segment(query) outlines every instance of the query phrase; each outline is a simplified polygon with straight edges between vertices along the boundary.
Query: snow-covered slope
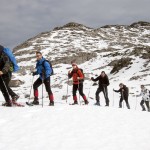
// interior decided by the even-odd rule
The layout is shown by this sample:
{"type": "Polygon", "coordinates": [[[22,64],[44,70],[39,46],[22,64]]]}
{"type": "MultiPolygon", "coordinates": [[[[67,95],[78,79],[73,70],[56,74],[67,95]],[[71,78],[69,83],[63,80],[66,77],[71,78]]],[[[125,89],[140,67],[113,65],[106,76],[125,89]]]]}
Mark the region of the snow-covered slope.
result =
{"type": "Polygon", "coordinates": [[[43,108],[39,107],[41,106],[29,108],[0,108],[0,149],[3,150],[42,150],[40,149],[47,150],[71,150],[69,149],[76,150],[121,150],[149,150],[150,148],[149,140],[150,136],[149,117],[149,113],[145,113],[137,112],[133,110],[124,110],[112,108],[97,107],[89,106],[73,106],[57,105],[54,107],[50,107],[46,106],[43,108]]]}
{"type": "MultiPolygon", "coordinates": [[[[28,101],[33,78],[31,72],[36,64],[35,51],[40,50],[47,59],[51,59],[54,65],[54,69],[55,75],[51,77],[52,90],[54,94],[55,102],[55,107],[48,107],[49,102],[47,94],[44,89],[44,109],[40,105],[36,107],[14,108],[0,108],[0,149],[23,150],[28,150],[33,149],[37,150],[46,149],[63,149],[68,150],[68,149],[95,150],[99,149],[106,150],[142,150],[140,149],[149,150],[150,148],[148,142],[150,138],[149,134],[150,130],[148,118],[149,114],[148,112],[141,112],[140,103],[141,97],[136,98],[135,95],[139,93],[141,84],[145,85],[149,88],[150,75],[149,71],[150,67],[149,63],[150,59],[150,23],[139,22],[128,26],[106,26],[96,29],[89,28],[83,25],[72,23],[66,25],[62,27],[56,27],[53,31],[42,33],[20,45],[14,49],[14,53],[21,67],[21,71],[14,75],[14,79],[19,79],[25,83],[19,87],[13,88],[20,96],[19,102],[24,103],[28,101]],[[79,67],[83,69],[86,77],[84,84],[84,92],[89,101],[89,106],[70,106],[69,103],[73,102],[72,97],[72,92],[71,79],[68,85],[68,78],[67,74],[71,67],[70,63],[74,58],[79,65],[79,67]],[[95,102],[95,92],[97,88],[90,79],[92,77],[96,77],[103,70],[106,72],[110,80],[110,85],[108,88],[110,103],[110,108],[104,108],[105,103],[103,93],[100,94],[101,100],[101,107],[96,107],[93,105],[95,102]],[[129,102],[131,106],[131,110],[126,110],[125,103],[123,109],[118,109],[120,95],[116,93],[113,93],[113,88],[118,89],[118,85],[121,81],[128,86],[130,91],[129,102]],[[67,95],[67,85],[68,87],[68,99],[67,104],[65,98],[67,95]],[[110,73],[113,69],[114,73],[110,73]]],[[[41,103],[42,88],[40,86],[39,90],[41,103]]],[[[0,95],[1,103],[4,101],[2,95],[0,95]]],[[[33,91],[31,95],[31,101],[33,98],[33,91]]],[[[78,94],[78,100],[82,101],[78,94]]],[[[34,77],[34,82],[37,77],[34,77]]]]}

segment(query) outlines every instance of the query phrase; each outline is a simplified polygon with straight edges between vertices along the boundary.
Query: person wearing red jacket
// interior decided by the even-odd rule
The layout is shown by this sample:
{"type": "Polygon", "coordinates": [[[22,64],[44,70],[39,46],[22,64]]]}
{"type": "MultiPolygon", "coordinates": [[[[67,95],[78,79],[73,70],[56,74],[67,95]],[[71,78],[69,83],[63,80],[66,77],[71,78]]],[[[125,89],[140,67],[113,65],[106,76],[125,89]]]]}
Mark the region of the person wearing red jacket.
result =
{"type": "Polygon", "coordinates": [[[68,74],[68,78],[73,78],[73,98],[74,102],[73,105],[79,104],[78,103],[76,93],[78,89],[79,91],[79,93],[82,97],[83,98],[86,105],[90,102],[87,101],[87,99],[84,93],[83,92],[83,86],[84,76],[82,72],[78,67],[77,65],[78,64],[72,63],[72,67],[73,67],[72,71],[69,71],[68,74]]]}

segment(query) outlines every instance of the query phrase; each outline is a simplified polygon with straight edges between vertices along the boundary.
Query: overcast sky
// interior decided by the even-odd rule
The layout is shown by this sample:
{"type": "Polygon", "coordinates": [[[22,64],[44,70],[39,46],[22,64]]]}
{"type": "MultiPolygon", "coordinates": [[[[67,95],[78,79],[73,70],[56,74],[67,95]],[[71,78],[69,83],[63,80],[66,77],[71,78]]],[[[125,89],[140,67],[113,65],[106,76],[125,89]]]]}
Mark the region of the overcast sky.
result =
{"type": "Polygon", "coordinates": [[[104,25],[109,24],[130,24],[134,22],[141,21],[146,21],[150,22],[150,0],[1,0],[0,3],[0,44],[8,47],[12,48],[41,32],[49,31],[53,29],[53,28],[57,26],[61,26],[69,22],[77,22],[85,25],[90,27],[97,28],[104,25]]]}

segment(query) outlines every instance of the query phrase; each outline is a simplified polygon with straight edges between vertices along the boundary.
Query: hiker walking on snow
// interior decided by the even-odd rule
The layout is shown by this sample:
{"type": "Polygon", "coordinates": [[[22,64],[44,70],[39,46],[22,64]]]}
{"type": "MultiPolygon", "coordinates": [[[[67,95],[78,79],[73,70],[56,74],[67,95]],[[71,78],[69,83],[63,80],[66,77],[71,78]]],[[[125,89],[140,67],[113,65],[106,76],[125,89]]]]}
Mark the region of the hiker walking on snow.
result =
{"type": "Polygon", "coordinates": [[[120,92],[121,96],[119,103],[119,108],[122,108],[122,104],[123,100],[125,100],[127,108],[130,109],[130,106],[128,101],[129,91],[128,87],[122,83],[119,84],[120,89],[119,90],[115,90],[113,89],[114,92],[120,92]]]}
{"type": "Polygon", "coordinates": [[[100,97],[99,96],[100,92],[103,92],[105,99],[106,105],[104,106],[109,106],[108,90],[107,87],[109,85],[109,81],[108,77],[104,71],[102,71],[100,75],[101,76],[99,76],[96,78],[94,79],[92,76],[91,80],[95,82],[95,81],[99,81],[99,86],[96,92],[96,101],[95,105],[99,105],[100,107],[100,97]]]}
{"type": "Polygon", "coordinates": [[[9,86],[9,83],[11,79],[12,75],[13,67],[13,65],[6,53],[4,53],[4,49],[5,49],[4,47],[0,45],[0,90],[1,90],[6,102],[6,103],[3,104],[3,106],[7,106],[11,107],[16,101],[19,97],[16,93],[15,94],[9,86]],[[10,98],[11,95],[12,101],[10,98]]]}
{"type": "Polygon", "coordinates": [[[83,86],[84,76],[81,70],[81,69],[78,68],[77,64],[73,63],[72,62],[72,67],[73,67],[72,71],[69,71],[68,74],[68,78],[73,78],[73,92],[72,90],[73,94],[73,98],[74,102],[73,105],[79,104],[78,103],[76,93],[78,89],[79,91],[79,93],[82,97],[83,98],[86,105],[90,102],[87,101],[87,99],[84,93],[83,92],[83,86]]]}
{"type": "Polygon", "coordinates": [[[50,81],[50,76],[52,73],[52,69],[48,61],[43,57],[41,52],[36,52],[37,63],[36,64],[36,70],[37,68],[36,72],[33,72],[33,76],[36,75],[40,75],[40,77],[35,81],[33,85],[34,93],[34,102],[33,100],[32,104],[37,105],[39,105],[38,92],[38,87],[42,84],[44,83],[46,88],[46,90],[49,96],[49,100],[50,100],[49,106],[54,106],[54,99],[53,94],[51,90],[50,81]]]}
{"type": "Polygon", "coordinates": [[[150,108],[149,104],[150,98],[150,91],[147,89],[146,89],[144,85],[141,85],[141,92],[138,96],[137,94],[137,97],[142,96],[142,100],[141,100],[140,104],[142,108],[142,111],[146,111],[146,109],[144,105],[144,102],[146,104],[147,108],[147,109],[150,113],[150,108]]]}

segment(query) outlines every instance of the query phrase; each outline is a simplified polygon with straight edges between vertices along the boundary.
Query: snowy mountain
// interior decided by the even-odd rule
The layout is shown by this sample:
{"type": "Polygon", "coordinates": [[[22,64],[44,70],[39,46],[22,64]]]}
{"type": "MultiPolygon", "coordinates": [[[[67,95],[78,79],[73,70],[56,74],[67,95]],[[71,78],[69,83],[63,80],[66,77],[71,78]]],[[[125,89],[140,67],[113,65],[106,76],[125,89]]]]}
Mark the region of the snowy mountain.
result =
{"type": "MultiPolygon", "coordinates": [[[[130,93],[135,95],[135,92],[139,90],[140,83],[148,85],[150,64],[149,66],[150,56],[150,23],[146,22],[138,22],[132,24],[128,26],[122,25],[107,25],[97,29],[93,29],[80,24],[74,23],[69,23],[61,27],[57,27],[53,30],[49,32],[45,32],[40,34],[35,37],[28,40],[22,44],[14,48],[14,52],[21,68],[19,79],[24,82],[29,84],[28,86],[31,84],[27,79],[33,78],[28,74],[34,69],[36,61],[35,52],[38,50],[40,50],[46,58],[52,61],[54,68],[55,76],[52,77],[52,86],[55,93],[60,93],[60,95],[56,95],[56,99],[61,100],[65,95],[64,91],[66,91],[67,81],[67,72],[71,69],[70,62],[75,59],[78,65],[79,64],[80,68],[83,68],[86,78],[85,85],[86,89],[86,93],[89,93],[89,89],[91,84],[92,84],[90,80],[91,76],[99,75],[102,70],[106,71],[111,81],[110,90],[113,88],[118,88],[118,84],[122,82],[126,84],[130,87],[130,93]]],[[[20,87],[28,91],[28,87],[27,88],[25,84],[20,87]]],[[[90,97],[94,99],[94,93],[90,97]]],[[[70,86],[70,91],[69,95],[71,96],[71,87],[70,86]]]]}
{"type": "MultiPolygon", "coordinates": [[[[52,31],[42,33],[28,40],[15,48],[13,51],[21,68],[19,72],[13,75],[15,79],[20,80],[23,84],[12,89],[21,96],[18,101],[24,104],[28,101],[32,83],[37,77],[32,77],[31,72],[34,68],[36,63],[35,52],[39,49],[46,58],[52,61],[55,75],[51,76],[51,80],[52,90],[54,94],[55,102],[55,107],[49,107],[48,96],[44,89],[44,108],[41,107],[42,86],[39,88],[40,98],[40,105],[35,107],[15,108],[10,108],[0,107],[0,150],[33,150],[50,150],[68,150],[72,149],[77,150],[136,150],[150,150],[149,141],[150,137],[149,134],[150,130],[149,123],[149,112],[142,112],[140,105],[141,97],[135,97],[140,91],[140,85],[143,84],[150,89],[150,75],[149,71],[150,67],[150,23],[146,22],[139,22],[129,25],[108,25],[95,29],[76,23],[69,23],[61,27],[57,27],[52,31]],[[67,73],[71,68],[70,61],[75,60],[84,71],[85,75],[84,88],[84,92],[88,98],[89,102],[89,106],[72,106],[68,105],[72,101],[72,81],[68,79],[67,73]],[[97,88],[89,78],[94,77],[100,74],[104,69],[110,80],[110,84],[108,88],[110,103],[110,107],[104,107],[105,103],[103,93],[100,94],[101,100],[101,107],[94,106],[95,100],[95,93],[97,88]],[[129,100],[131,109],[127,111],[125,103],[123,109],[118,109],[120,95],[113,92],[113,88],[118,89],[121,82],[127,85],[130,91],[129,100]],[[68,100],[66,104],[67,95],[68,100]],[[68,95],[67,94],[68,87],[68,95]]],[[[0,94],[1,102],[5,101],[0,94]]],[[[82,101],[77,92],[78,100],[82,101]]],[[[31,100],[33,100],[33,91],[31,95],[31,100]]]]}

